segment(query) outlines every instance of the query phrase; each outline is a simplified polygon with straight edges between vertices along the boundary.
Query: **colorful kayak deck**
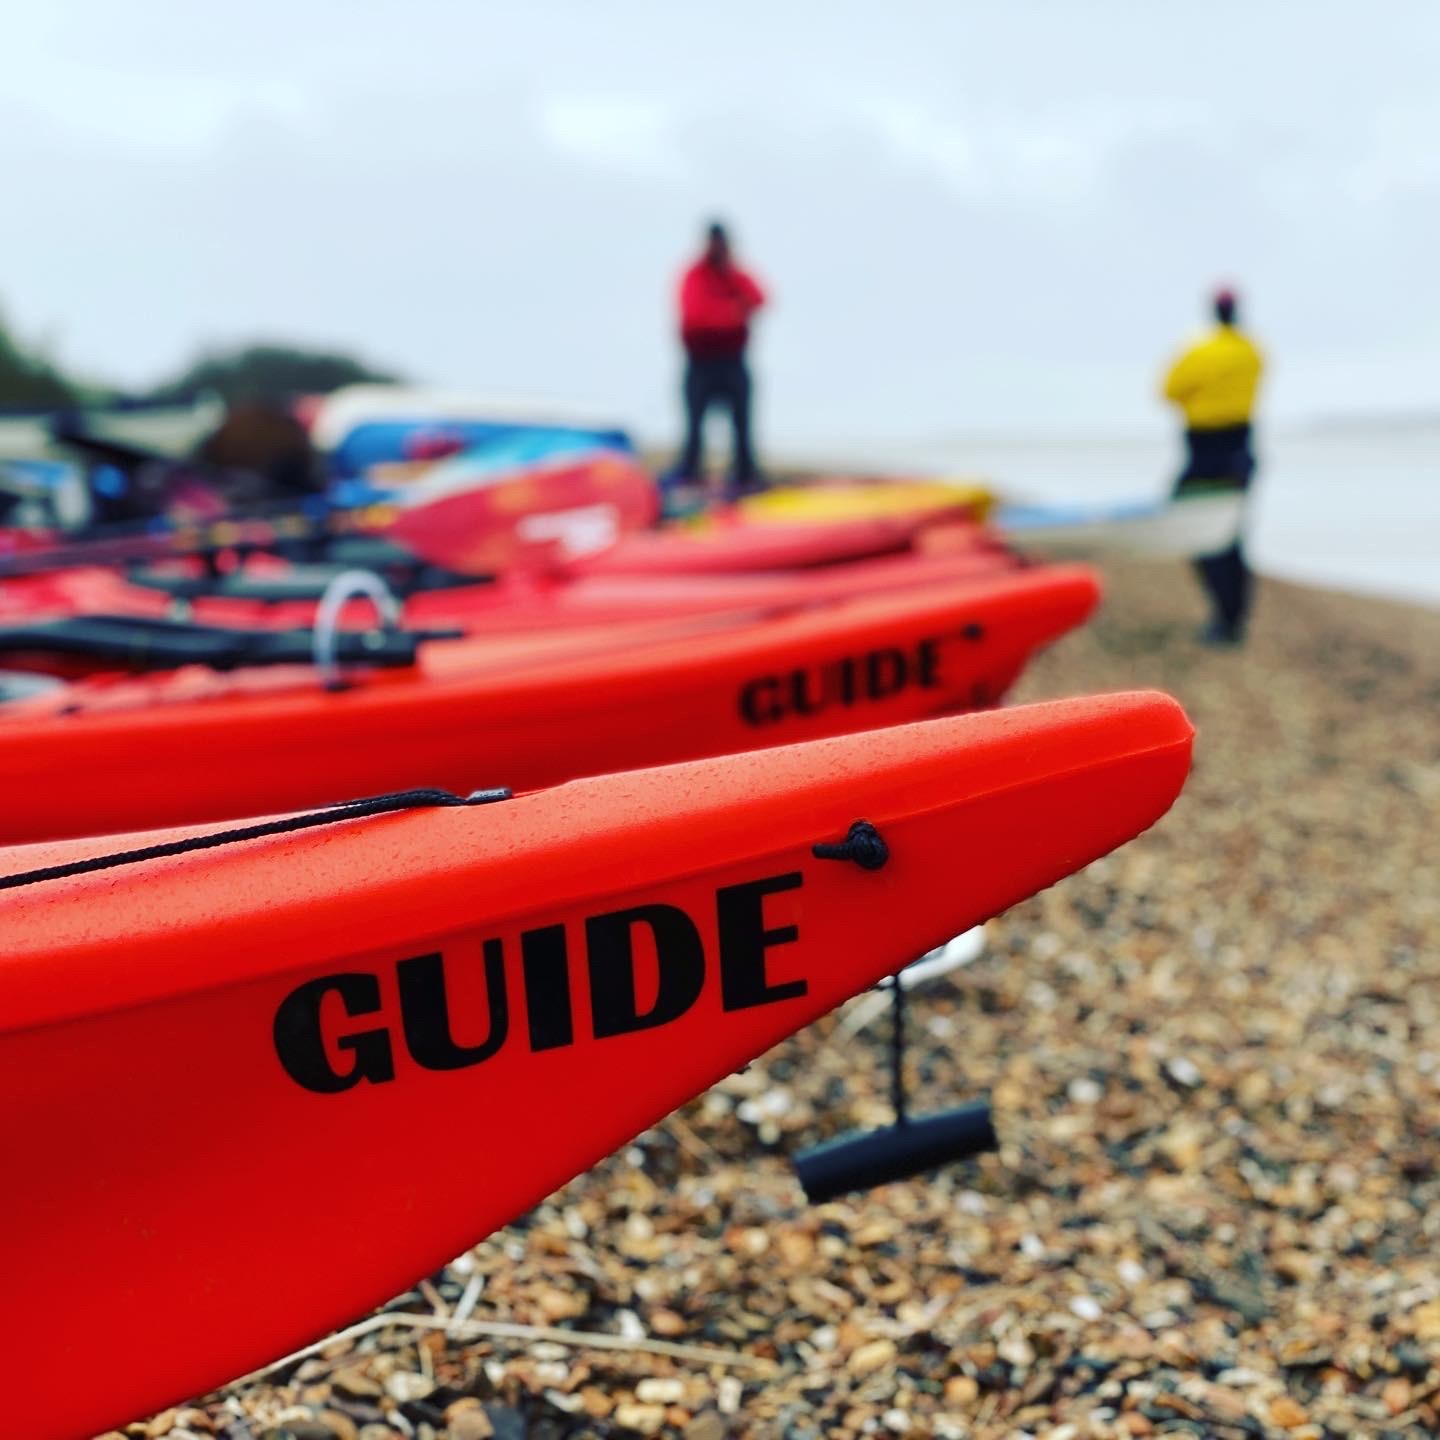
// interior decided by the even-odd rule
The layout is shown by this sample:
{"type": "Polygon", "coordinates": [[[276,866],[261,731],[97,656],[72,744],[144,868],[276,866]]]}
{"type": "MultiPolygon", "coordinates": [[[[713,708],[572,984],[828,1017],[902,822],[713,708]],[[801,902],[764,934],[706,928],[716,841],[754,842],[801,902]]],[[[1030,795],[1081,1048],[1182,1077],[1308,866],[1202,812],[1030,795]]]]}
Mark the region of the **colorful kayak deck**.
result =
{"type": "Polygon", "coordinates": [[[825,521],[922,512],[963,511],[975,520],[983,520],[994,502],[993,492],[979,482],[959,480],[853,479],[846,477],[824,477],[803,483],[778,485],[737,502],[736,509],[748,521],[756,523],[792,523],[796,521],[825,521]]]}
{"type": "MultiPolygon", "coordinates": [[[[6,1395],[9,1425],[30,1440],[86,1435],[213,1386],[364,1312],[508,1220],[683,1101],[909,959],[1098,857],[1153,823],[1174,800],[1188,767],[1192,731],[1177,705],[1156,694],[1062,702],[590,780],[511,800],[345,822],[1,890],[0,1149],[8,1157],[0,1223],[10,1240],[0,1335],[28,1357],[6,1395]],[[367,1157],[365,1185],[316,1186],[303,1181],[316,1142],[367,1157]],[[431,1183],[415,1154],[445,1154],[444,1183],[431,1183]],[[217,1177],[215,1155],[242,1157],[242,1170],[217,1177]],[[482,1121],[483,1143],[454,1143],[482,1121]]],[[[163,838],[150,836],[13,849],[0,862],[10,876],[163,838]]]]}

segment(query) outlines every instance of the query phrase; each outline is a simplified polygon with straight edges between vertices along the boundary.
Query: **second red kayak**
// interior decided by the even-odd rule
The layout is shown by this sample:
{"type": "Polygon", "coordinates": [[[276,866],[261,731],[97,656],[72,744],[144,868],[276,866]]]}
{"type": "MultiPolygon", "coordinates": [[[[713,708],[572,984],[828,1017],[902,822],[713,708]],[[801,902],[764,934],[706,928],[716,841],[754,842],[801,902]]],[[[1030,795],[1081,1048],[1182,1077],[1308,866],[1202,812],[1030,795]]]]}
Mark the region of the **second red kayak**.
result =
{"type": "Polygon", "coordinates": [[[423,784],[461,791],[496,784],[527,790],[571,778],[872,728],[996,703],[1035,651],[1084,621],[1099,598],[1096,576],[1084,567],[1054,567],[941,590],[893,596],[620,651],[528,658],[512,647],[501,664],[483,639],[426,642],[411,665],[348,671],[342,689],[327,688],[314,670],[294,665],[221,673],[194,668],[131,680],[81,680],[0,708],[0,844],[276,812],[423,784]]]}

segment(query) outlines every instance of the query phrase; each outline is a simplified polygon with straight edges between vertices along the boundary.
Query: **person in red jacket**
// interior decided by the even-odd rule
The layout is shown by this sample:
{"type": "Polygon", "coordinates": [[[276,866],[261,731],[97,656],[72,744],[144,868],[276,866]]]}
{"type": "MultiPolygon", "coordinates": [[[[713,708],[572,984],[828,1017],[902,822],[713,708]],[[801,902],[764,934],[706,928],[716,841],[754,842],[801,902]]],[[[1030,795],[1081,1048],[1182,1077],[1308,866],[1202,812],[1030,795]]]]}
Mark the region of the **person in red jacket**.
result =
{"type": "Polygon", "coordinates": [[[712,407],[717,405],[729,411],[734,431],[734,450],[730,490],[733,495],[761,487],[762,481],[754,454],[751,430],[751,376],[745,359],[751,318],[765,304],[766,296],[755,278],[735,262],[726,228],[718,222],[709,225],[705,252],[684,274],[679,289],[680,332],[686,356],[683,391],[687,422],[684,449],[667,481],[703,481],[704,420],[712,407]]]}

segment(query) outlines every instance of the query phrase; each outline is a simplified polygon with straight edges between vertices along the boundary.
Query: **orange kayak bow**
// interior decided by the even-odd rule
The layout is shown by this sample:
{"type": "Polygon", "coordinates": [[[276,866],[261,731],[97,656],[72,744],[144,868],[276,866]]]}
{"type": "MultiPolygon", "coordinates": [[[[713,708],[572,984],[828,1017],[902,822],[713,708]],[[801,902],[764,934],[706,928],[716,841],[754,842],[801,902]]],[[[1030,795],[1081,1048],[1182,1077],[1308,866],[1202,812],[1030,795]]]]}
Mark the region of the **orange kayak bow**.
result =
{"type": "Polygon", "coordinates": [[[1111,850],[1154,822],[1175,799],[1188,768],[1192,729],[1173,700],[1143,693],[1035,706],[576,782],[529,796],[347,819],[285,833],[215,835],[187,850],[176,834],[24,847],[0,857],[0,1070],[4,1291],[0,1339],[27,1358],[6,1390],[7,1426],[31,1440],[87,1435],[247,1371],[386,1300],[755,1055],[919,954],[1111,850]],[[367,1156],[364,1185],[297,1184],[319,1135],[328,1149],[367,1156]],[[483,1116],[485,1144],[456,1144],[457,1126],[483,1116]],[[445,1153],[443,1185],[409,1161],[445,1153]],[[140,852],[92,870],[111,851],[140,852]]]}

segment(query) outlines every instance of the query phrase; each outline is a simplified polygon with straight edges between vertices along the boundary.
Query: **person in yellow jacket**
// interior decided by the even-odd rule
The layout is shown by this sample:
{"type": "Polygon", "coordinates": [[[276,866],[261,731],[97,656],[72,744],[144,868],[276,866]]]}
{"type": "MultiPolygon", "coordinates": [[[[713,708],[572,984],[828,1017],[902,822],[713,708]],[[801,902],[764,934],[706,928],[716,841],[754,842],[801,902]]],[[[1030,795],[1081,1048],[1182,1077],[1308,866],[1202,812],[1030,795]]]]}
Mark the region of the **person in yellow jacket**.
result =
{"type": "MultiPolygon", "coordinates": [[[[1252,439],[1252,415],[1265,362],[1259,348],[1237,325],[1238,299],[1232,290],[1222,288],[1213,299],[1217,328],[1185,350],[1166,372],[1163,397],[1181,410],[1185,424],[1186,464],[1175,486],[1177,496],[1201,490],[1248,490],[1256,470],[1252,439]]],[[[1230,548],[1197,560],[1197,569],[1213,604],[1214,617],[1200,637],[1208,643],[1235,645],[1242,641],[1250,607],[1252,579],[1238,534],[1230,548]]]]}

